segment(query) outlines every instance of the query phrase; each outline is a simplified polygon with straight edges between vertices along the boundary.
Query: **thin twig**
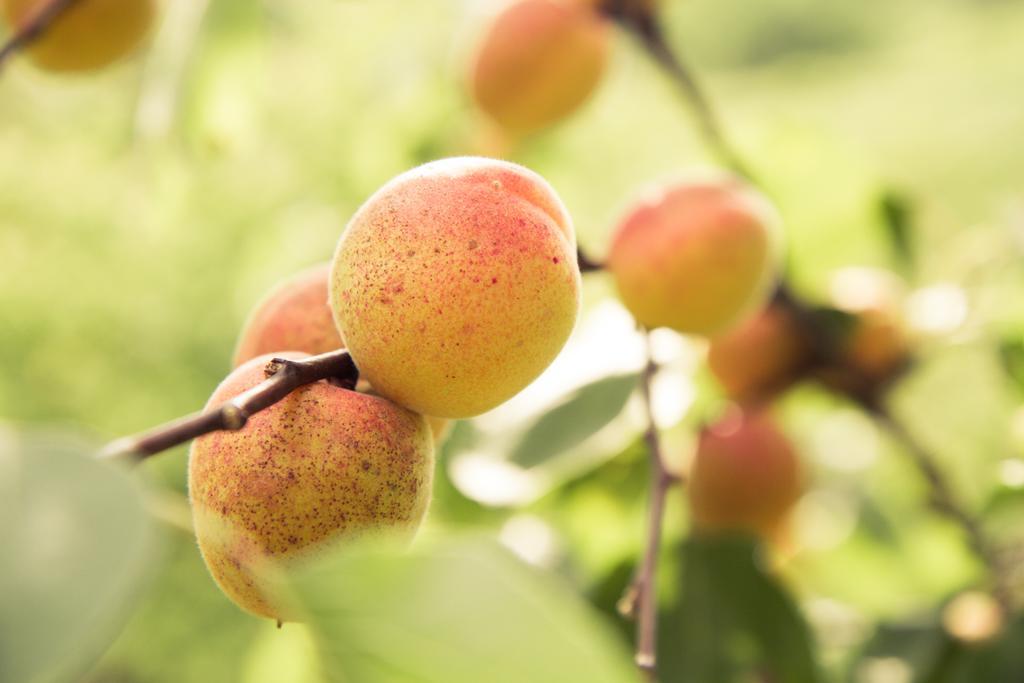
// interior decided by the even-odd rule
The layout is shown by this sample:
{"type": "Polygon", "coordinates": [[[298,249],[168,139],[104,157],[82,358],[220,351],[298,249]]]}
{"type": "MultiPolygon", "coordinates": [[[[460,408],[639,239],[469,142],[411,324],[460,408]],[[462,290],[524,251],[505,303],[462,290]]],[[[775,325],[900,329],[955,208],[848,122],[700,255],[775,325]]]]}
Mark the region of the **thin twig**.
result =
{"type": "Polygon", "coordinates": [[[651,11],[645,6],[630,0],[606,0],[605,12],[636,36],[650,56],[680,90],[683,96],[692,108],[705,143],[725,166],[744,178],[755,182],[752,172],[726,136],[718,114],[692,71],[680,55],[668,42],[660,19],[655,11],[651,11]]]}
{"type": "Polygon", "coordinates": [[[929,490],[929,504],[935,511],[959,526],[963,532],[972,551],[988,569],[992,595],[1006,615],[1012,614],[1014,606],[1014,591],[1009,569],[1005,564],[998,549],[985,532],[979,519],[968,511],[956,494],[950,482],[930,452],[882,403],[860,402],[863,409],[871,415],[879,426],[901,445],[927,483],[929,490]]]}
{"type": "Polygon", "coordinates": [[[358,379],[358,372],[349,354],[343,349],[300,360],[273,358],[265,368],[267,380],[210,411],[193,414],[137,435],[119,439],[107,445],[100,454],[102,458],[139,461],[204,434],[222,430],[239,430],[244,426],[250,416],[280,401],[297,388],[324,379],[330,380],[347,389],[353,389],[358,379]]]}
{"type": "Polygon", "coordinates": [[[16,28],[15,32],[0,49],[0,68],[12,56],[39,38],[53,23],[59,16],[80,0],[51,0],[42,6],[25,22],[16,28]]]}
{"type": "Polygon", "coordinates": [[[640,384],[646,412],[647,427],[644,436],[649,456],[651,477],[651,498],[648,521],[647,542],[642,562],[634,579],[620,602],[620,610],[637,618],[635,659],[637,665],[651,681],[656,680],[657,612],[657,572],[661,543],[665,500],[668,489],[681,479],[667,470],[664,464],[663,452],[657,427],[654,417],[651,385],[657,370],[651,351],[649,336],[647,336],[647,359],[640,384]]]}

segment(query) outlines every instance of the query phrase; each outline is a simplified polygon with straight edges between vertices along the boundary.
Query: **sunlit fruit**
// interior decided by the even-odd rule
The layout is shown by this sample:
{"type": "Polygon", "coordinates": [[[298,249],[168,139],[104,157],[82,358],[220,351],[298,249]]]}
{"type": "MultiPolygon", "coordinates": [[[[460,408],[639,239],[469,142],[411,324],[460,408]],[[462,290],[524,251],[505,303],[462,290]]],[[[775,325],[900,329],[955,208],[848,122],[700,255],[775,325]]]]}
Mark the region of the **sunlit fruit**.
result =
{"type": "Polygon", "coordinates": [[[769,400],[799,380],[810,367],[812,358],[811,345],[791,310],[780,304],[772,303],[732,330],[712,340],[708,355],[709,366],[729,397],[741,403],[757,403],[769,400]]]}
{"type": "Polygon", "coordinates": [[[605,70],[608,51],[610,22],[588,0],[513,0],[493,20],[480,42],[471,66],[470,89],[475,101],[483,111],[506,129],[524,133],[538,130],[558,121],[578,108],[593,92],[605,70]]]}
{"type": "Polygon", "coordinates": [[[776,538],[802,491],[802,476],[799,458],[789,439],[778,429],[767,413],[762,411],[743,413],[735,411],[719,422],[704,429],[700,436],[688,483],[689,504],[695,529],[705,533],[739,532],[756,534],[766,538],[776,538]]]}
{"type": "Polygon", "coordinates": [[[779,246],[778,215],[765,198],[737,179],[721,178],[668,183],[648,191],[631,205],[616,227],[607,261],[621,299],[641,325],[649,328],[666,327],[684,333],[712,336],[726,332],[765,303],[776,276],[779,246]]]}
{"type": "Polygon", "coordinates": [[[344,231],[335,255],[331,277],[331,301],[335,319],[359,370],[379,394],[427,416],[465,418],[492,409],[520,391],[547,367],[562,348],[574,326],[579,308],[580,282],[572,223],[558,196],[543,178],[521,166],[491,159],[464,157],[432,162],[402,174],[385,185],[360,208],[344,231]]]}
{"type": "MultiPolygon", "coordinates": [[[[275,404],[251,416],[242,430],[213,432],[194,440],[189,461],[189,490],[198,545],[211,574],[224,593],[247,612],[280,620],[295,619],[276,599],[271,581],[277,572],[291,570],[341,541],[376,532],[408,538],[415,532],[425,514],[430,499],[434,458],[433,438],[425,418],[379,397],[347,390],[323,381],[300,387],[275,404]]],[[[254,358],[233,371],[214,392],[206,407],[213,408],[262,382],[269,356],[254,358]]],[[[295,359],[306,354],[276,354],[295,359]]]]}
{"type": "MultiPolygon", "coordinates": [[[[153,25],[157,9],[155,0],[78,0],[62,11],[27,49],[29,55],[39,67],[49,71],[62,72],[86,71],[101,68],[129,54],[141,44],[153,25]]],[[[33,20],[50,0],[0,0],[5,16],[12,26],[19,27],[33,20]]]]}

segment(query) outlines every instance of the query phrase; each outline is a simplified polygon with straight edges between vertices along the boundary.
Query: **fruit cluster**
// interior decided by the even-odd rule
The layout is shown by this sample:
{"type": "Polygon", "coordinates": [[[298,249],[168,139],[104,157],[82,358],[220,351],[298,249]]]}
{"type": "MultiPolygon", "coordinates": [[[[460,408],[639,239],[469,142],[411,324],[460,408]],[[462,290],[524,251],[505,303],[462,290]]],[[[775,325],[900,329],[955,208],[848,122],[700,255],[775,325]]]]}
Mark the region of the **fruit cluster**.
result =
{"type": "Polygon", "coordinates": [[[292,619],[265,586],[275,567],[309,559],[336,541],[379,531],[407,537],[420,525],[429,504],[436,442],[442,438],[449,418],[468,418],[493,408],[521,390],[553,360],[573,329],[581,299],[573,225],[559,198],[544,179],[519,165],[481,158],[454,158],[430,163],[398,176],[375,193],[355,214],[344,231],[331,264],[310,269],[281,283],[253,310],[238,341],[234,370],[218,387],[207,406],[212,408],[254,387],[264,378],[262,370],[272,357],[296,358],[346,347],[363,379],[355,392],[321,381],[304,386],[251,418],[243,431],[208,433],[194,442],[190,459],[189,486],[198,543],[210,571],[224,592],[249,612],[281,620],[292,619]]]}
{"type": "MultiPolygon", "coordinates": [[[[459,157],[429,163],[393,178],[366,201],[343,232],[332,261],[287,278],[254,308],[239,338],[232,372],[210,397],[211,409],[259,385],[271,358],[298,359],[346,348],[361,374],[355,391],[324,380],[303,386],[250,418],[243,430],[210,433],[194,441],[189,462],[189,486],[198,543],[211,573],[224,592],[248,612],[281,620],[294,618],[267,587],[275,569],[312,558],[337,541],[382,531],[409,538],[419,526],[430,503],[435,448],[455,419],[475,416],[503,403],[536,378],[562,349],[578,317],[581,283],[573,224],[559,197],[542,177],[516,164],[476,157],[459,157]]],[[[879,303],[806,309],[779,287],[780,218],[767,198],[731,174],[666,181],[641,193],[618,220],[605,263],[623,304],[645,330],[661,327],[709,339],[709,368],[738,408],[702,431],[688,482],[689,503],[695,528],[706,533],[744,531],[775,538],[801,493],[803,477],[796,451],[771,419],[767,406],[788,388],[810,376],[866,404],[907,365],[908,346],[891,308],[879,303]]],[[[521,136],[549,126],[578,108],[595,89],[606,69],[613,18],[652,16],[654,0],[512,0],[485,29],[471,63],[468,88],[480,109],[507,131],[521,136]]],[[[65,9],[28,48],[38,67],[61,72],[95,70],[129,54],[140,45],[156,20],[156,0],[81,0],[65,9]]],[[[30,26],[49,6],[39,0],[0,0],[3,14],[16,29],[30,26]]]]}

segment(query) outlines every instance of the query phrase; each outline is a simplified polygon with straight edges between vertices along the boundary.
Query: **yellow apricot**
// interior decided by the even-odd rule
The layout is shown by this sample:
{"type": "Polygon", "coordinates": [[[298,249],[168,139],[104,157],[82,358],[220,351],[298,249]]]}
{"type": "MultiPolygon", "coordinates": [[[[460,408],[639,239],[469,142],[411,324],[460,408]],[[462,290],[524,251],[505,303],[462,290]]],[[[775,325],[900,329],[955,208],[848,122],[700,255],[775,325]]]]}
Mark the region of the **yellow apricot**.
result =
{"type": "Polygon", "coordinates": [[[551,186],[537,174],[515,164],[486,158],[460,157],[428,163],[398,176],[379,190],[356,212],[340,239],[331,273],[331,303],[337,324],[360,371],[376,391],[399,404],[426,415],[454,418],[471,417],[497,406],[520,391],[548,366],[566,342],[578,316],[580,283],[571,219],[551,186]]]}
{"type": "Polygon", "coordinates": [[[481,40],[471,67],[470,89],[478,106],[505,129],[522,133],[533,132],[558,121],[580,106],[592,93],[604,72],[608,57],[609,21],[587,2],[580,0],[515,0],[496,16],[481,40]]]}
{"type": "MultiPolygon", "coordinates": [[[[243,430],[214,432],[194,440],[189,459],[189,490],[198,544],[209,571],[224,593],[246,612],[285,621],[295,617],[275,600],[267,570],[285,571],[309,560],[338,542],[376,532],[408,537],[414,534],[426,512],[430,499],[434,457],[432,435],[425,419],[382,398],[347,390],[322,381],[298,388],[281,401],[250,417],[243,430]]],[[[233,371],[214,392],[206,407],[213,408],[261,382],[270,355],[254,358],[233,371]]],[[[300,353],[277,353],[293,359],[307,356],[300,353]]]]}
{"type": "Polygon", "coordinates": [[[345,343],[334,322],[328,300],[328,284],[330,264],[322,264],[303,271],[279,283],[259,302],[249,315],[238,340],[233,363],[235,367],[256,356],[287,350],[300,351],[315,355],[343,348],[345,343]]]}
{"type": "MultiPolygon", "coordinates": [[[[49,71],[62,72],[86,71],[101,68],[131,53],[144,39],[152,27],[156,14],[156,0],[78,0],[60,14],[28,48],[28,53],[39,67],[49,71]]],[[[16,28],[30,21],[48,4],[49,0],[1,0],[6,19],[16,28]]]]}
{"type": "Polygon", "coordinates": [[[707,363],[729,397],[741,403],[758,403],[770,399],[787,388],[810,369],[812,358],[811,344],[795,319],[794,314],[782,305],[772,303],[730,331],[711,340],[707,363]]]}
{"type": "Polygon", "coordinates": [[[765,412],[743,414],[738,412],[702,431],[688,481],[689,506],[695,528],[705,533],[745,532],[757,534],[769,539],[776,538],[802,491],[802,477],[799,459],[789,440],[774,424],[765,412]]]}
{"type": "Polygon", "coordinates": [[[622,301],[641,324],[648,328],[667,327],[683,333],[712,336],[723,333],[765,303],[776,274],[779,234],[777,213],[763,196],[736,179],[726,178],[672,183],[650,190],[630,207],[616,228],[607,261],[622,301]]]}

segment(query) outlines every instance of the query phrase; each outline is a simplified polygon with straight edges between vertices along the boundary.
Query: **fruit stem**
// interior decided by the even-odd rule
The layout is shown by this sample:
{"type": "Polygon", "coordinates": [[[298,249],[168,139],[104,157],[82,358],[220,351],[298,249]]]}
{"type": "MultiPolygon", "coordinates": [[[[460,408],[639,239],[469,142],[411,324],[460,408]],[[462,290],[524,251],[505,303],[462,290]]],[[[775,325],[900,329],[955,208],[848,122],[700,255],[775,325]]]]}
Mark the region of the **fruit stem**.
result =
{"type": "Polygon", "coordinates": [[[660,437],[654,417],[651,384],[658,369],[652,355],[649,335],[645,334],[647,349],[647,359],[641,378],[640,385],[645,407],[647,425],[644,435],[649,457],[651,474],[651,501],[649,511],[646,548],[639,570],[620,603],[620,609],[627,614],[636,616],[637,628],[635,660],[638,667],[650,681],[656,681],[657,611],[657,571],[661,546],[665,499],[672,484],[681,483],[681,478],[665,468],[660,437]]]}
{"type": "Polygon", "coordinates": [[[225,430],[240,430],[245,424],[250,416],[280,401],[297,388],[321,380],[328,380],[344,389],[353,389],[358,379],[358,371],[347,351],[339,350],[299,360],[273,358],[265,368],[266,379],[261,383],[212,410],[193,414],[139,434],[115,440],[107,445],[100,453],[100,458],[136,462],[210,432],[225,430]]]}
{"type": "Polygon", "coordinates": [[[80,0],[51,0],[42,6],[24,22],[20,25],[0,49],[0,67],[17,52],[23,49],[42,36],[59,16],[80,0]]]}

